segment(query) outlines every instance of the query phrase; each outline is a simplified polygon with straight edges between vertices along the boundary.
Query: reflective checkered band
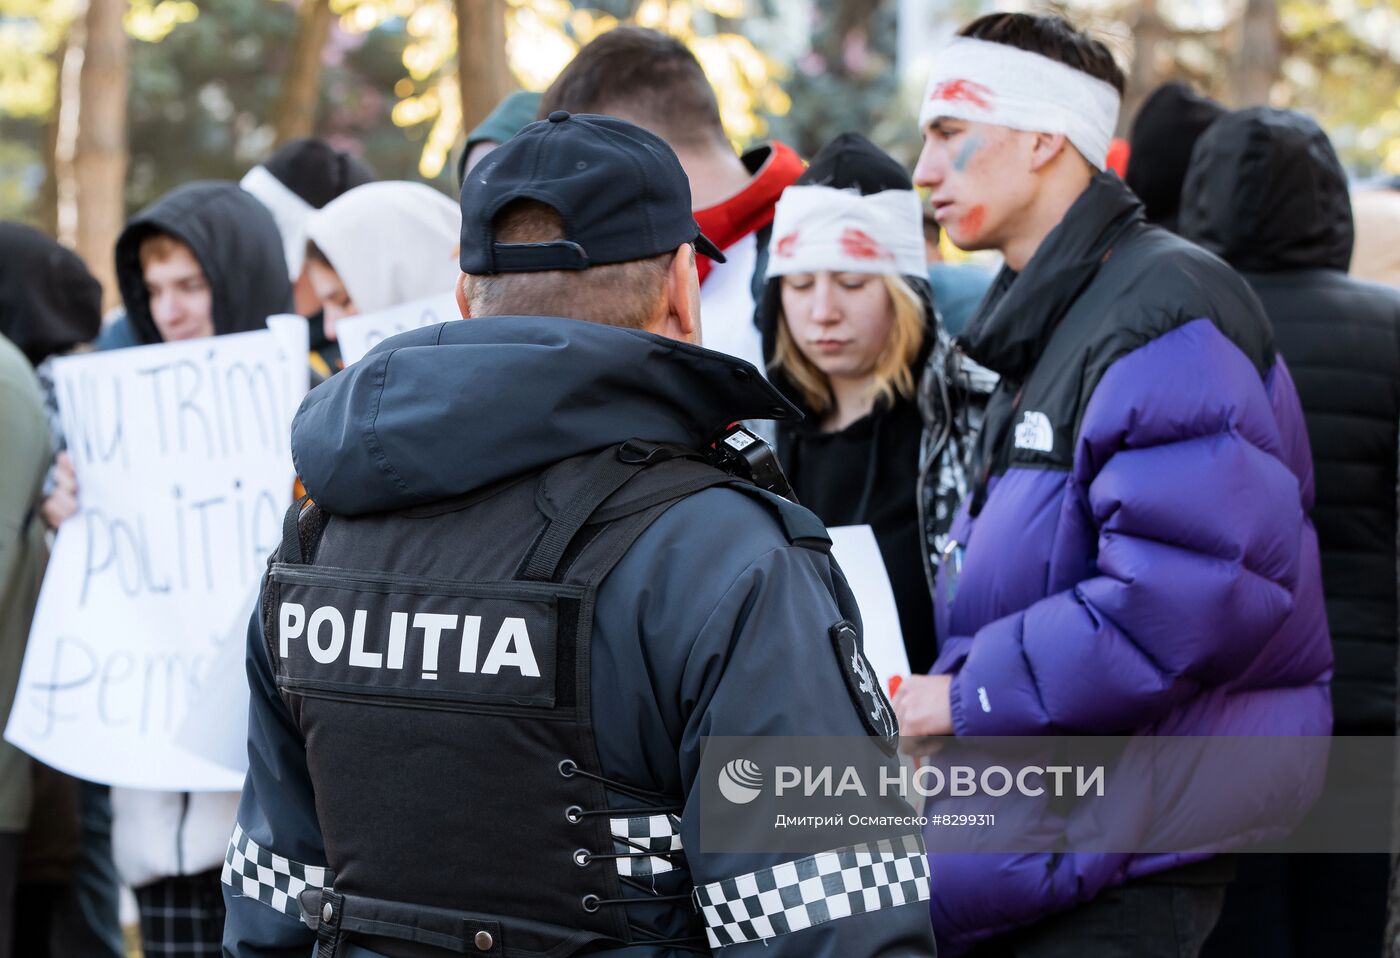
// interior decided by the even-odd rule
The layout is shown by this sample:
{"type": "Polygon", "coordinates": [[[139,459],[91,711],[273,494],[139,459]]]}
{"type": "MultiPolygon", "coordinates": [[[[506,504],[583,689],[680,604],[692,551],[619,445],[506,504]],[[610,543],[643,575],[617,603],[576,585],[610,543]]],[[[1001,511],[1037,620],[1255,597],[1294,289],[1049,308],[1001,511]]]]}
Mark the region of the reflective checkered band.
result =
{"type": "MultiPolygon", "coordinates": [[[[669,852],[680,852],[682,844],[679,832],[680,820],[672,814],[610,819],[611,832],[614,837],[614,851],[619,854],[640,852],[639,845],[650,850],[669,852]]],[[[669,857],[645,856],[615,858],[619,875],[631,877],[643,877],[662,874],[682,867],[679,854],[669,857]]]]}
{"type": "Polygon", "coordinates": [[[845,917],[927,900],[930,896],[928,863],[920,835],[907,835],[893,841],[884,840],[872,845],[862,844],[828,852],[695,888],[696,901],[705,922],[710,945],[715,948],[739,943],[759,941],[845,917]]]}
{"type": "Polygon", "coordinates": [[[293,918],[301,919],[298,895],[307,888],[325,888],[327,868],[311,866],[292,861],[261,847],[245,834],[237,824],[230,840],[222,873],[222,882],[232,888],[236,894],[255,899],[293,918]]]}

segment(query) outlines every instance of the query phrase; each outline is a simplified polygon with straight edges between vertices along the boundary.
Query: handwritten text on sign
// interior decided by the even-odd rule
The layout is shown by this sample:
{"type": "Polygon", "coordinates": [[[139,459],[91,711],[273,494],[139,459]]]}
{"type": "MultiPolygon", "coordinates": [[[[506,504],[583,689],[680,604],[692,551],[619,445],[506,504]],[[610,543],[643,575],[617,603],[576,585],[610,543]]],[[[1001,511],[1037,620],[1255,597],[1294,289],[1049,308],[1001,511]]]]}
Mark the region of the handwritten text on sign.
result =
{"type": "MultiPolygon", "coordinates": [[[[55,384],[78,483],[81,511],[60,528],[35,617],[6,739],[51,765],[90,780],[141,788],[200,790],[238,788],[242,776],[173,741],[191,709],[228,697],[217,694],[220,684],[245,681],[243,674],[211,668],[229,641],[243,641],[249,596],[279,539],[294,476],[289,449],[290,420],[307,387],[306,355],[269,332],[254,332],[70,358],[55,363],[55,384]]],[[[226,722],[241,729],[245,715],[229,715],[226,722]]]]}
{"type": "Polygon", "coordinates": [[[393,335],[422,327],[460,318],[460,312],[453,293],[449,293],[415,301],[385,310],[341,319],[336,324],[336,335],[344,362],[348,365],[359,360],[381,341],[393,335]]]}

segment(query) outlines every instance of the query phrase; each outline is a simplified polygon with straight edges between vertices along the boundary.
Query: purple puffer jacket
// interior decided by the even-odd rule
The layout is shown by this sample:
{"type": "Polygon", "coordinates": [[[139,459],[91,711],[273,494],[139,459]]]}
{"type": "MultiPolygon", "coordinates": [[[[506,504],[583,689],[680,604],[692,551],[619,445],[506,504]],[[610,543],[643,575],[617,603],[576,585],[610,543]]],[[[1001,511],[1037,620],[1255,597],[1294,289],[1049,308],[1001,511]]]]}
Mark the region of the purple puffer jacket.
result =
{"type": "MultiPolygon", "coordinates": [[[[934,673],[952,673],[952,719],[958,736],[1073,734],[1326,736],[1332,727],[1328,684],[1332,659],[1322,598],[1317,541],[1307,514],[1313,499],[1311,459],[1297,395],[1260,306],[1241,279],[1217,258],[1144,221],[1138,201],[1115,177],[1098,176],[1020,275],[1005,270],[963,340],[967,354],[1004,377],[989,407],[974,466],[975,486],[959,511],[935,591],[940,654],[934,673]]],[[[1108,887],[1191,860],[1183,855],[933,855],[931,917],[947,953],[1089,900],[1108,887]]],[[[1321,784],[1321,764],[1279,759],[1234,788],[1176,802],[1151,827],[1156,834],[1207,831],[1218,849],[1277,834],[1295,824],[1321,784]]]]}

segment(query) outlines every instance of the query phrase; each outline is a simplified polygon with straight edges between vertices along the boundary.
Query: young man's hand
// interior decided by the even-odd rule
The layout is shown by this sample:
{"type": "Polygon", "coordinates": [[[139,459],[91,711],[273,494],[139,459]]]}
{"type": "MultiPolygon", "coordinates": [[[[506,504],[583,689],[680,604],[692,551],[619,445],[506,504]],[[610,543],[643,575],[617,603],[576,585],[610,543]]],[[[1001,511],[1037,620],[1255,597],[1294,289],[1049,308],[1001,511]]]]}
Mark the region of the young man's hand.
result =
{"type": "Polygon", "coordinates": [[[951,675],[911,675],[903,679],[892,701],[899,728],[903,749],[918,755],[931,752],[930,743],[919,741],[928,737],[953,735],[950,700],[951,675]]]}
{"type": "Polygon", "coordinates": [[[66,451],[60,451],[56,456],[53,471],[55,482],[55,489],[42,503],[40,511],[45,522],[52,528],[57,529],[62,522],[77,513],[78,507],[76,475],[70,458],[66,451]]]}

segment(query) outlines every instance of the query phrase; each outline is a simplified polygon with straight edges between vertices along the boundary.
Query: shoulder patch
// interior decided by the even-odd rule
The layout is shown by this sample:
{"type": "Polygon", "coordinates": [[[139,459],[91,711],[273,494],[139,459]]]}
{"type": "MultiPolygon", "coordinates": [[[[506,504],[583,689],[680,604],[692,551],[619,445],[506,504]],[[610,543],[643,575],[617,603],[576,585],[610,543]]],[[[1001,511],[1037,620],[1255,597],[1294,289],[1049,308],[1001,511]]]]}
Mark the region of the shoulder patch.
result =
{"type": "Polygon", "coordinates": [[[881,687],[876,673],[864,657],[858,632],[850,621],[844,620],[833,625],[829,631],[836,656],[851,697],[869,734],[879,739],[886,752],[892,754],[898,749],[898,728],[892,708],[881,687]]]}

